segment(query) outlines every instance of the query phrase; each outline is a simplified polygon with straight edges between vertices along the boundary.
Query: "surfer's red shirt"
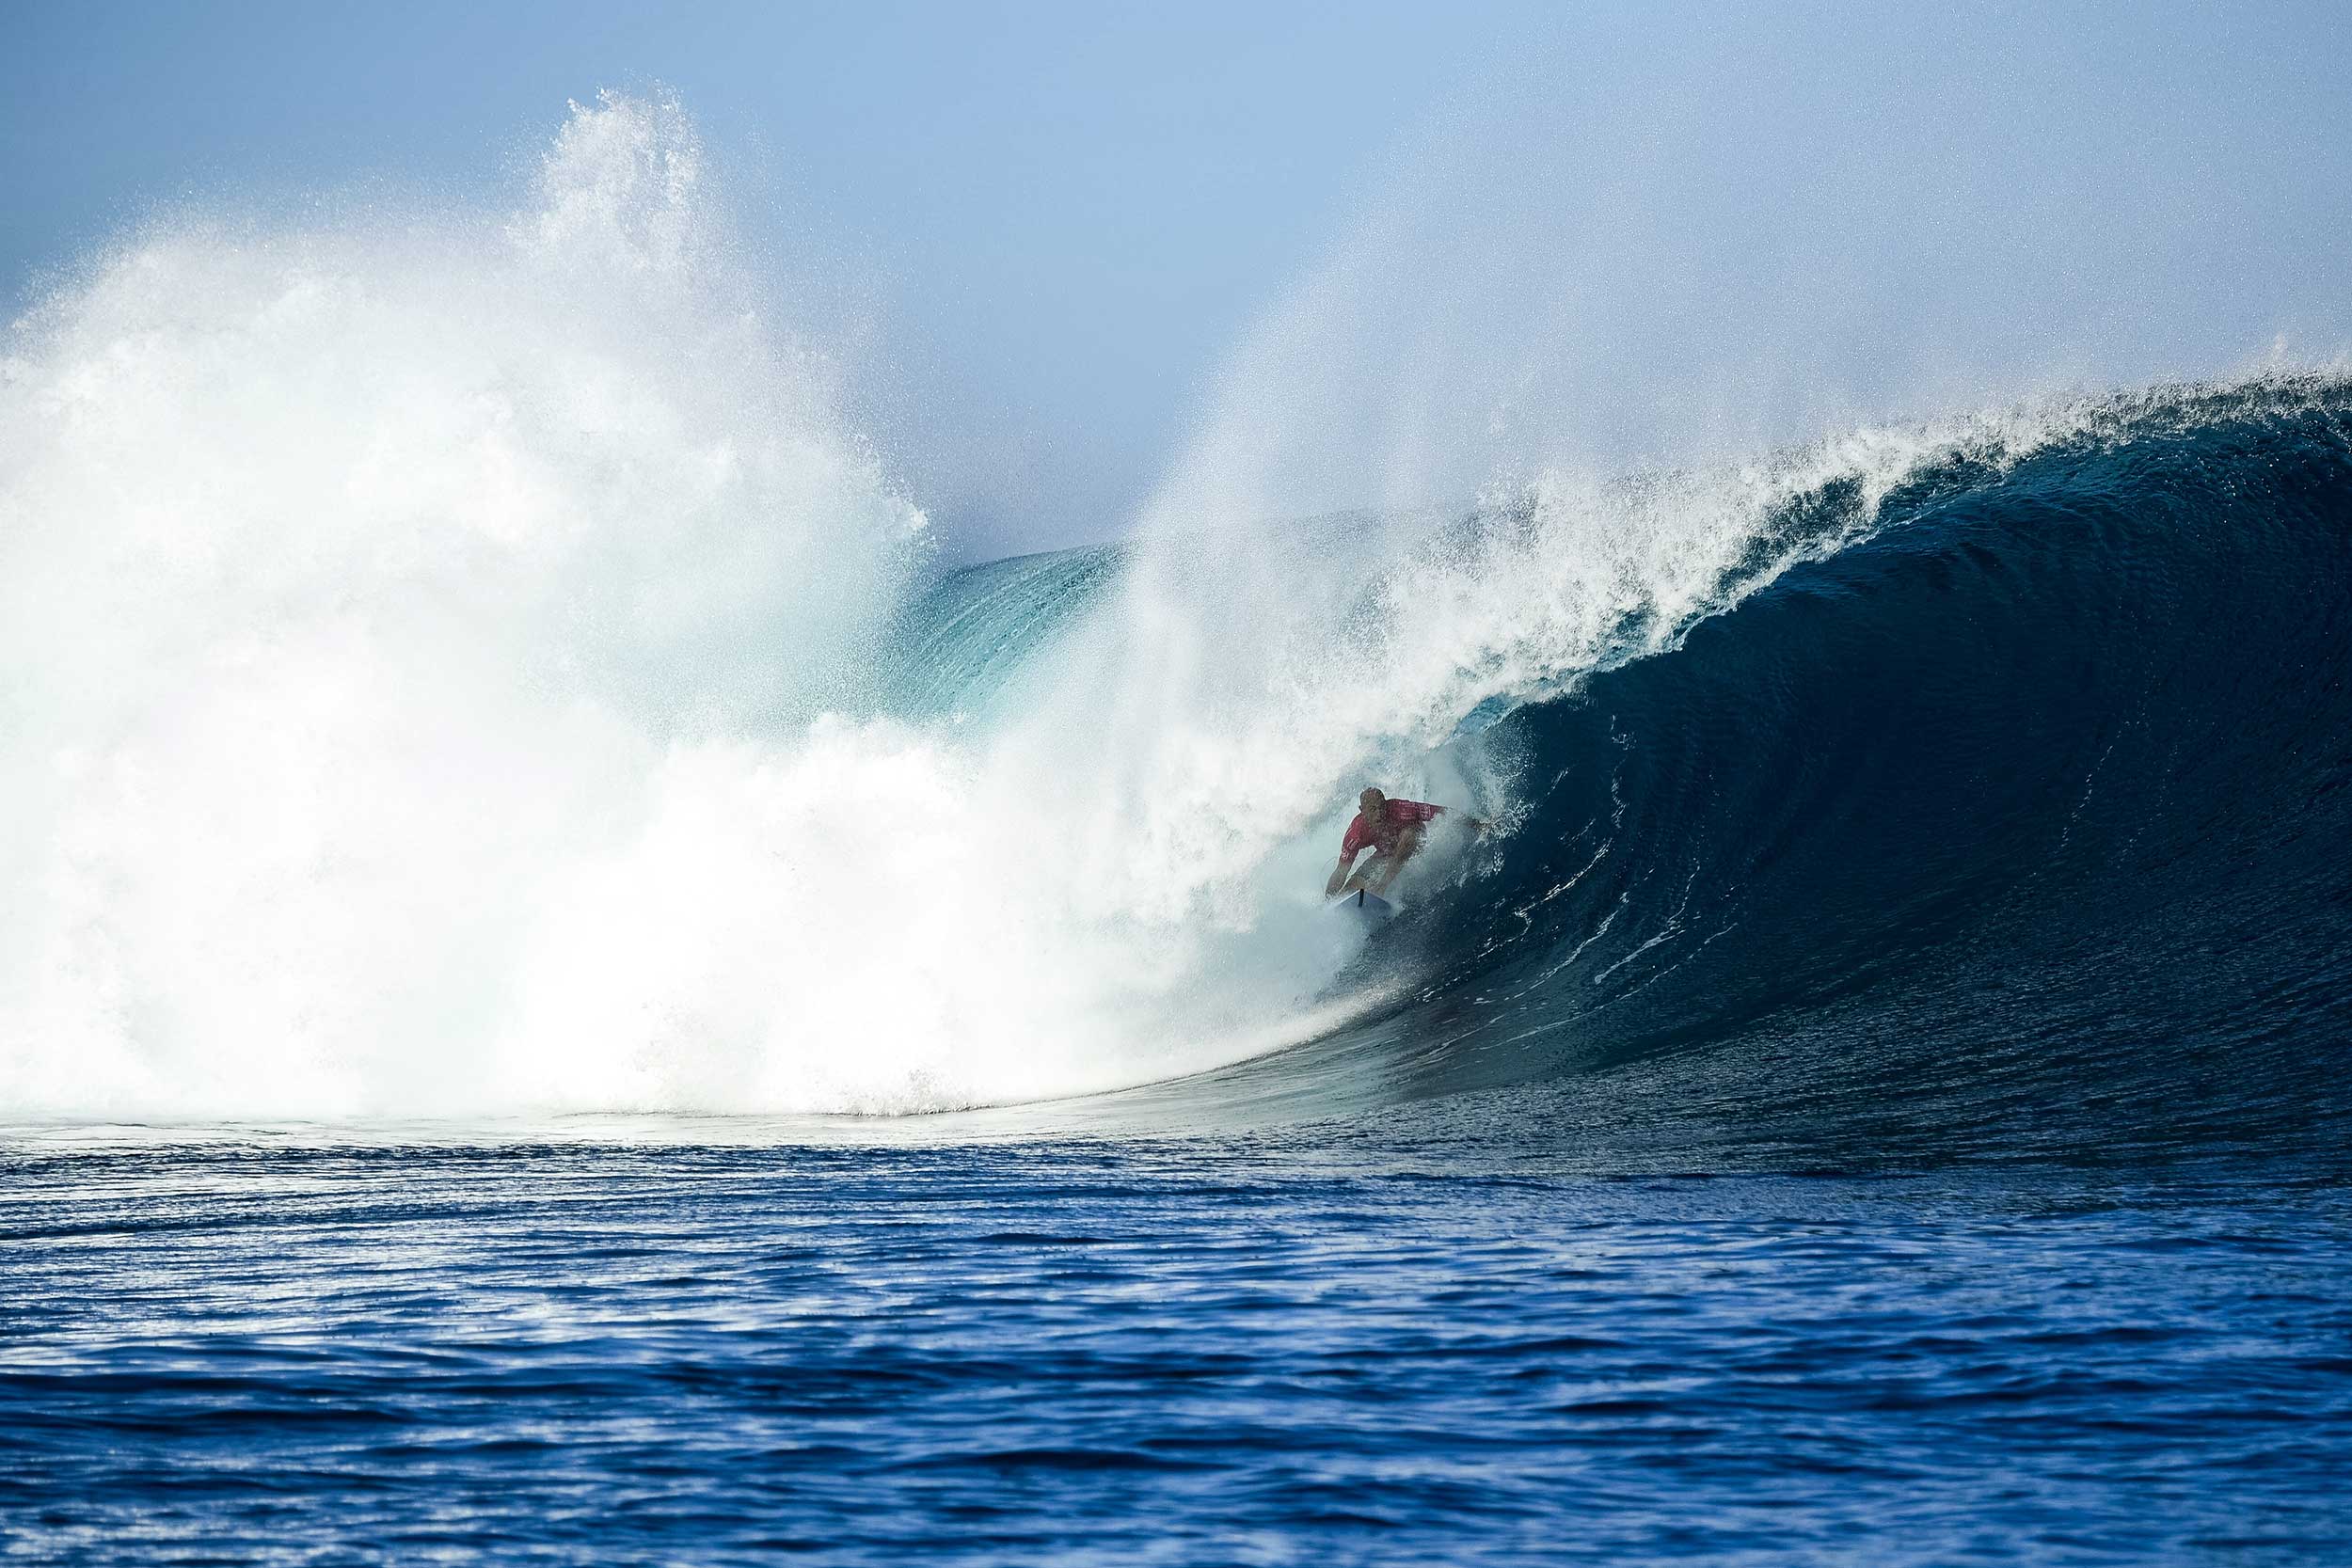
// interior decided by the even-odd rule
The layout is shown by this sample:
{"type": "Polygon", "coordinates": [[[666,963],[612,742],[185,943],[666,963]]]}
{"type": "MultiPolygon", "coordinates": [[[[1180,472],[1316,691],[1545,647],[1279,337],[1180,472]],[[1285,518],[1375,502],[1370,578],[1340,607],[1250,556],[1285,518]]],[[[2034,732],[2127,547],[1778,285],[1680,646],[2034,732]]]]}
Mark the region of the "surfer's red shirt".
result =
{"type": "MultiPolygon", "coordinates": [[[[1391,798],[1384,801],[1385,826],[1395,827],[1429,822],[1445,808],[1437,805],[1391,798]]],[[[1375,845],[1377,838],[1388,835],[1376,834],[1367,827],[1363,814],[1360,810],[1349,824],[1341,851],[1343,857],[1352,855],[1366,847],[1375,845]]]]}

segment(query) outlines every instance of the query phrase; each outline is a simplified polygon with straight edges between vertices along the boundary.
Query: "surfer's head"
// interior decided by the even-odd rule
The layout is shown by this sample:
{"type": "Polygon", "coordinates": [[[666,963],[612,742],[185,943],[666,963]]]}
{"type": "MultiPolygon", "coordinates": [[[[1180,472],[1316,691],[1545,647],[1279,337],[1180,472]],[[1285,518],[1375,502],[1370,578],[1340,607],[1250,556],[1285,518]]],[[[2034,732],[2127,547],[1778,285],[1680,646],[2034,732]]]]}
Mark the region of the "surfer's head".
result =
{"type": "Polygon", "coordinates": [[[1367,786],[1359,795],[1359,808],[1368,816],[1375,816],[1384,809],[1385,796],[1379,788],[1367,786]]]}

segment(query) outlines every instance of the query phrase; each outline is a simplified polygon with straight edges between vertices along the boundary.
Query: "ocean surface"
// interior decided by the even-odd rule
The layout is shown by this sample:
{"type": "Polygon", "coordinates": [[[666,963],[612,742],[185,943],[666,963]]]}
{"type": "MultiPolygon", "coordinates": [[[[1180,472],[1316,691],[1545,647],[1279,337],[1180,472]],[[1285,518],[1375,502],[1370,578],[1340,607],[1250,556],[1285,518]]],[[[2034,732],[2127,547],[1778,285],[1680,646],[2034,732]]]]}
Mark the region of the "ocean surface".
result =
{"type": "Polygon", "coordinates": [[[1394,1561],[2313,1562],[2352,1555],[2342,1461],[2352,1437],[2352,1313],[2343,1289],[2352,1208],[2335,1170],[1955,1168],[1902,1174],[1597,1175],[1464,1132],[1411,1148],[1327,1129],[1270,1137],[947,1145],[665,1142],[64,1137],[15,1144],[6,1161],[0,1513],[16,1560],[755,1562],[790,1552],[843,1562],[1394,1561]]]}
{"type": "Polygon", "coordinates": [[[656,109],[615,99],[576,111],[521,211],[228,230],[165,223],[93,261],[11,328],[0,372],[0,1558],[29,1562],[1130,1561],[2352,1562],[2352,383],[2328,371],[2081,392],[1625,474],[1545,468],[1461,505],[1268,523],[1180,485],[1123,544],[950,568],[921,515],[706,228],[681,129],[656,109]],[[1375,930],[1318,896],[1364,784],[1453,808],[1375,930]]]}

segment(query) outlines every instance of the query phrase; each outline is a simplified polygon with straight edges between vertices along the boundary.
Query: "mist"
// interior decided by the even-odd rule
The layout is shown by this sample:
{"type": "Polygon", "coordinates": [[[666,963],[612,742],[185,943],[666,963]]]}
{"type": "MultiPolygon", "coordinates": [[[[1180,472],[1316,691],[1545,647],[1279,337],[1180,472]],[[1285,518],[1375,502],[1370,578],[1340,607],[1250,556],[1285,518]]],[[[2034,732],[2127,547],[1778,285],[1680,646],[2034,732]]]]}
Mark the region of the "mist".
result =
{"type": "Polygon", "coordinates": [[[2352,266],[2337,238],[2352,139],[2339,55],[2315,46],[2339,26],[2312,11],[2226,20],[2195,8],[1971,7],[1857,20],[1836,8],[1718,13],[1698,8],[1593,16],[1552,33],[1400,141],[1373,194],[1315,265],[1283,287],[1230,353],[1149,515],[1174,525],[1460,502],[1565,466],[1605,472],[1731,461],[1877,421],[1919,421],[2143,384],[2331,364],[2344,352],[2352,266]]]}

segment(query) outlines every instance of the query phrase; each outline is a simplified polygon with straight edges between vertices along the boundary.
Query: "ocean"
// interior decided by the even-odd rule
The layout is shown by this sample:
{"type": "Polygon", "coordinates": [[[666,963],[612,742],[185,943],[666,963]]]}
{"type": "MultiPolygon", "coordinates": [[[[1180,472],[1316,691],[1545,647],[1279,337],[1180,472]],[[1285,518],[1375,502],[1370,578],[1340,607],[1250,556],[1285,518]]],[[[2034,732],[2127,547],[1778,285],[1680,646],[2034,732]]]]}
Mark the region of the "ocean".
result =
{"type": "Polygon", "coordinates": [[[1266,522],[1180,488],[1120,544],[957,565],[806,348],[774,322],[695,196],[691,137],[657,108],[612,99],[577,112],[517,210],[237,228],[162,221],[61,282],[11,331],[0,371],[0,1553],[24,1562],[1138,1561],[2245,1562],[2352,1560],[2352,1324],[2344,1056],[2352,999],[2352,381],[2324,369],[2075,392],[1613,473],[1548,467],[1456,503],[1266,522]],[[1452,808],[1377,930],[1332,913],[1319,891],[1363,784],[1452,808]]]}
{"type": "Polygon", "coordinates": [[[1610,1173],[1486,1138],[1467,1116],[1411,1142],[1327,1127],[1249,1138],[1021,1138],[992,1144],[796,1141],[787,1129],[572,1129],[561,1139],[435,1134],[55,1137],[10,1148],[0,1211],[9,1247],[0,1502],[12,1555],[30,1561],[753,1561],[798,1551],[825,1561],[1360,1561],[2312,1562],[2344,1558],[2351,1524],[2337,1478],[2352,1421],[2343,1260],[2352,1220],[2338,1168],[2230,1163],[1783,1174],[1610,1173]]]}

